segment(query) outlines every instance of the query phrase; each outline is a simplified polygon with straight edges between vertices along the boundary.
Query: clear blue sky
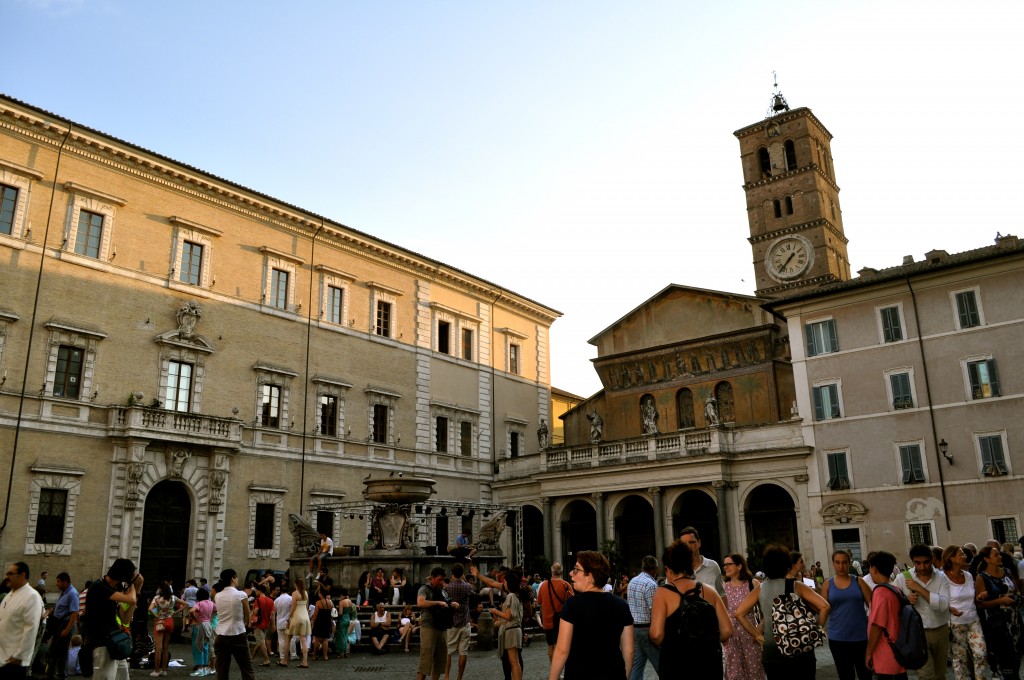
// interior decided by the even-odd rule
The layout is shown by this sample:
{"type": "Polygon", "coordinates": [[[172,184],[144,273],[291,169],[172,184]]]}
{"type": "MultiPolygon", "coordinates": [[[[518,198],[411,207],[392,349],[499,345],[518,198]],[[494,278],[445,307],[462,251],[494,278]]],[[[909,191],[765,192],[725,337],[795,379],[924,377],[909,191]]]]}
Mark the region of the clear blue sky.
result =
{"type": "Polygon", "coordinates": [[[552,331],[552,384],[584,396],[599,388],[587,339],[670,282],[744,293],[754,289],[736,130],[763,118],[770,102],[773,69],[791,106],[809,106],[833,134],[833,157],[853,269],[890,266],[936,247],[955,252],[990,244],[996,232],[1024,234],[1018,207],[1024,175],[1024,140],[1019,123],[1024,7],[1021,3],[881,2],[515,2],[227,2],[108,0],[4,0],[2,11],[5,63],[1,92],[462,268],[565,312],[552,331]]]}

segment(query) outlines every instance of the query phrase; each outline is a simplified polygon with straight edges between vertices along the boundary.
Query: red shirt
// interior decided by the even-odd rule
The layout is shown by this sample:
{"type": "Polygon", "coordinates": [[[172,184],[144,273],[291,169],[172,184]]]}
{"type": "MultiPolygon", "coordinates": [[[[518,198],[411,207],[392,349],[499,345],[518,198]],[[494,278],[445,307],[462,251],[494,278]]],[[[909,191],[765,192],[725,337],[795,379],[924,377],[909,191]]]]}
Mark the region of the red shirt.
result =
{"type": "Polygon", "coordinates": [[[259,611],[259,621],[250,627],[266,630],[271,627],[271,622],[275,621],[274,600],[261,593],[258,596],[255,604],[259,611]]]}
{"type": "Polygon", "coordinates": [[[560,612],[565,602],[572,594],[572,587],[568,582],[560,578],[553,580],[549,579],[544,581],[539,588],[537,598],[541,606],[543,627],[549,630],[554,628],[554,614],[560,612]]]}
{"type": "MultiPolygon", "coordinates": [[[[868,626],[878,626],[887,632],[889,640],[895,640],[899,632],[899,616],[900,602],[897,596],[887,587],[883,585],[876,585],[872,595],[868,626]]],[[[885,634],[882,634],[872,653],[872,662],[875,673],[886,675],[893,675],[900,674],[906,671],[896,660],[885,634]]]]}

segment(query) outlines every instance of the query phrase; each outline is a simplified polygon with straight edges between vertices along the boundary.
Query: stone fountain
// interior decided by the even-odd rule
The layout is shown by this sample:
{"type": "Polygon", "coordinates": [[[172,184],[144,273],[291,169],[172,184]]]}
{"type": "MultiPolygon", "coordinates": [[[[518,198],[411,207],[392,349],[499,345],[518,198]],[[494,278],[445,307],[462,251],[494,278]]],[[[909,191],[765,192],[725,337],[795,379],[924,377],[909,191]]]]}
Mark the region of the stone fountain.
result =
{"type": "Polygon", "coordinates": [[[377,504],[371,510],[371,544],[367,546],[368,551],[407,552],[416,552],[410,519],[411,505],[427,501],[434,492],[435,480],[424,477],[405,477],[400,475],[366,480],[363,495],[366,500],[377,504]]]}

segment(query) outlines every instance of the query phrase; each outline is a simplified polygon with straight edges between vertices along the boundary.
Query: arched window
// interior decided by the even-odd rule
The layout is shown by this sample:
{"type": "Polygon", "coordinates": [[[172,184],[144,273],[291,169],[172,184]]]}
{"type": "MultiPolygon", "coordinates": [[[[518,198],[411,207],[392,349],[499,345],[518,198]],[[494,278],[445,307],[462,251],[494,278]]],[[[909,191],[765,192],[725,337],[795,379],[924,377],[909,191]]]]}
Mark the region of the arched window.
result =
{"type": "Polygon", "coordinates": [[[773,202],[774,214],[775,218],[780,218],[782,215],[780,200],[774,198],[773,202]]]}
{"type": "Polygon", "coordinates": [[[768,151],[765,147],[760,147],[758,150],[758,156],[760,169],[763,174],[771,174],[771,163],[768,151]]]}
{"type": "Polygon", "coordinates": [[[791,196],[785,196],[785,202],[786,214],[791,215],[793,214],[793,201],[791,196]]]}
{"type": "Polygon", "coordinates": [[[784,144],[784,151],[786,167],[787,171],[796,169],[797,167],[795,148],[794,144],[792,140],[786,140],[784,144]]]}
{"type": "Polygon", "coordinates": [[[678,424],[678,429],[695,428],[695,420],[694,403],[692,391],[687,388],[681,388],[677,394],[676,400],[678,424]]]}
{"type": "Polygon", "coordinates": [[[715,388],[715,394],[718,404],[719,414],[721,422],[735,422],[735,411],[733,391],[731,383],[724,381],[717,384],[715,388]]]}

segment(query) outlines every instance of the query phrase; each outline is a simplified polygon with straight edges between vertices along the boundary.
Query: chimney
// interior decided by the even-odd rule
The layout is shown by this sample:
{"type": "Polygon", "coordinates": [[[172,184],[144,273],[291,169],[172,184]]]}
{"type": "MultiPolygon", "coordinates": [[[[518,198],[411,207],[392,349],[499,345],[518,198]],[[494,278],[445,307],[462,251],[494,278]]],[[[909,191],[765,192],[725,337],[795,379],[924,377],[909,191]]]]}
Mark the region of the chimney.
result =
{"type": "Polygon", "coordinates": [[[868,279],[872,278],[878,274],[878,270],[874,268],[870,267],[863,267],[857,272],[859,277],[863,279],[868,279]]]}
{"type": "Polygon", "coordinates": [[[997,233],[997,236],[995,240],[996,245],[1000,248],[1004,248],[1008,249],[1017,247],[1019,243],[1019,238],[1012,234],[1002,235],[997,233]]]}
{"type": "Polygon", "coordinates": [[[948,251],[937,249],[936,250],[932,250],[925,253],[925,259],[930,264],[938,264],[944,262],[949,256],[948,251]]]}
{"type": "Polygon", "coordinates": [[[913,255],[905,255],[902,261],[902,265],[907,265],[914,264],[914,259],[913,255]]]}

